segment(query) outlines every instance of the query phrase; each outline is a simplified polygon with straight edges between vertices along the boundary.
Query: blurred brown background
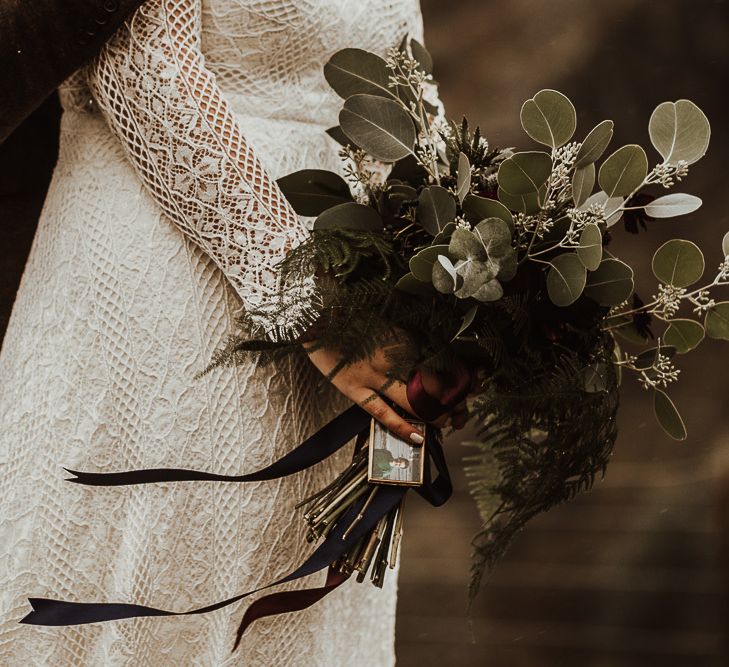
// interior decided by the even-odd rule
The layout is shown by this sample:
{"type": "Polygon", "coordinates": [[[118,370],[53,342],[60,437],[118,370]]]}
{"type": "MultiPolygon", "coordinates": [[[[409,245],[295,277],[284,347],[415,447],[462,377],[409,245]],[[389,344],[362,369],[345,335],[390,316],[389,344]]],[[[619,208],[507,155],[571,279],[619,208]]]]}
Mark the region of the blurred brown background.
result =
{"type": "MultiPolygon", "coordinates": [[[[445,508],[434,510],[418,499],[409,503],[401,573],[398,624],[398,666],[444,665],[498,667],[636,667],[650,664],[681,667],[729,665],[727,599],[729,500],[729,344],[705,341],[685,362],[679,382],[671,392],[687,423],[690,438],[681,444],[668,439],[654,423],[650,398],[631,380],[624,388],[620,417],[621,433],[606,478],[590,493],[539,518],[523,532],[482,591],[472,611],[471,628],[466,612],[470,536],[479,524],[462,476],[457,474],[458,494],[445,508]]],[[[647,233],[635,237],[619,229],[614,236],[613,250],[644,270],[638,277],[638,291],[649,298],[656,286],[650,279],[650,256],[663,241],[678,237],[700,242],[707,254],[707,273],[721,261],[721,239],[729,229],[726,165],[729,140],[725,108],[729,69],[729,2],[716,0],[500,0],[422,0],[427,45],[433,56],[447,114],[458,120],[462,114],[479,123],[493,145],[531,147],[519,125],[520,104],[542,88],[555,88],[570,96],[578,111],[578,140],[598,122],[609,117],[617,123],[612,149],[633,141],[650,148],[646,125],[653,109],[661,101],[688,98],[698,103],[713,122],[712,142],[707,157],[691,168],[684,190],[703,197],[704,207],[691,216],[654,222],[647,233]]],[[[451,438],[449,452],[453,472],[466,450],[451,438]]]]}
{"type": "MultiPolygon", "coordinates": [[[[649,399],[633,382],[624,386],[620,437],[606,478],[589,494],[534,521],[517,540],[478,598],[469,624],[466,608],[470,537],[478,528],[478,518],[466,491],[458,460],[465,451],[453,438],[448,449],[457,485],[456,497],[444,508],[435,510],[416,498],[409,503],[400,587],[397,644],[399,666],[570,667],[709,666],[729,664],[726,639],[729,622],[726,608],[729,562],[729,345],[709,341],[693,354],[672,394],[687,423],[690,438],[682,444],[668,440],[654,423],[649,399]]],[[[481,126],[494,145],[529,147],[517,120],[521,103],[543,87],[557,88],[568,95],[578,108],[578,140],[606,116],[617,122],[613,148],[632,141],[648,146],[647,121],[656,103],[688,97],[700,105],[714,124],[709,155],[691,169],[685,189],[704,198],[704,208],[689,217],[655,222],[648,233],[638,237],[618,232],[613,245],[618,254],[647,269],[652,252],[666,239],[678,236],[702,242],[710,269],[721,260],[720,242],[729,225],[726,169],[729,141],[724,102],[729,70],[729,3],[725,0],[460,0],[455,1],[423,0],[427,45],[432,52],[447,111],[457,120],[463,113],[481,126]]],[[[0,255],[0,333],[4,329],[50,173],[58,108],[52,99],[0,149],[0,222],[4,231],[0,255]]],[[[638,290],[649,297],[655,287],[644,271],[644,286],[638,290]]]]}

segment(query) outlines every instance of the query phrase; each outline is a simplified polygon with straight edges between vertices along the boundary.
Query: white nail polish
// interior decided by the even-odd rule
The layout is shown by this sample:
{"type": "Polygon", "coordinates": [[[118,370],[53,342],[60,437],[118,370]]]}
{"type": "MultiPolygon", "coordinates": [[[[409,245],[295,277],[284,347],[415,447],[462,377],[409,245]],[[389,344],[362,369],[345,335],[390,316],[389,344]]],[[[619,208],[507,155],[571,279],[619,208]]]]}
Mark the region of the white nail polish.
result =
{"type": "Polygon", "coordinates": [[[425,441],[424,440],[423,436],[415,432],[412,432],[410,436],[411,441],[412,441],[417,444],[421,444],[425,441]]]}

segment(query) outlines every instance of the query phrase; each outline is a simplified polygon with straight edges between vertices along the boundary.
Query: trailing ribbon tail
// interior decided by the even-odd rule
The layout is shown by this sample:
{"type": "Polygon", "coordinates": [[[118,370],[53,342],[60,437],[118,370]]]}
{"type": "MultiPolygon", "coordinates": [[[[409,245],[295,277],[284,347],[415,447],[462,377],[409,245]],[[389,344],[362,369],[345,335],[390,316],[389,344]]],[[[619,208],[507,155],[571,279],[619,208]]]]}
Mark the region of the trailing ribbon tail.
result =
{"type": "Polygon", "coordinates": [[[281,458],[264,468],[254,472],[242,475],[223,475],[194,470],[167,468],[145,469],[113,473],[99,473],[75,471],[64,468],[67,472],[75,476],[66,480],[79,484],[97,486],[114,486],[179,481],[213,481],[236,482],[264,481],[282,477],[304,470],[320,462],[337,451],[358,434],[369,427],[371,416],[356,404],[336,417],[317,432],[281,458]]]}
{"type": "Polygon", "coordinates": [[[302,610],[311,606],[320,600],[347,580],[350,576],[330,567],[327,574],[327,578],[323,587],[300,590],[284,591],[273,593],[254,601],[247,609],[237,631],[233,651],[237,649],[247,628],[256,620],[265,617],[285,613],[302,610]]]}
{"type": "MultiPolygon", "coordinates": [[[[331,565],[355,544],[357,540],[373,528],[379,520],[399,503],[407,489],[393,486],[382,489],[365,511],[363,517],[344,539],[344,533],[363,507],[366,499],[362,498],[353,504],[320,545],[297,569],[277,581],[213,604],[183,612],[174,612],[141,605],[121,603],[79,603],[40,598],[30,598],[33,610],[19,622],[34,625],[55,626],[76,625],[138,617],[195,615],[211,612],[236,602],[256,592],[315,573],[331,565]]],[[[286,608],[280,608],[279,613],[286,612],[286,608]]]]}

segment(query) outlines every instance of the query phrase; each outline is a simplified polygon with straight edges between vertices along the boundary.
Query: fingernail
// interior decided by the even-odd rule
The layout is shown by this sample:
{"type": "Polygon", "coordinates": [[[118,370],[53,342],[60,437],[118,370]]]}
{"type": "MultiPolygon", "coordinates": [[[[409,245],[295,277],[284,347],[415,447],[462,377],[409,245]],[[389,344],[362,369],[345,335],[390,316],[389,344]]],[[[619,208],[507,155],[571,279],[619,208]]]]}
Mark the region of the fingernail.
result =
{"type": "Polygon", "coordinates": [[[413,432],[410,436],[411,441],[412,441],[417,444],[422,444],[424,441],[424,437],[418,433],[417,432],[413,432]]]}

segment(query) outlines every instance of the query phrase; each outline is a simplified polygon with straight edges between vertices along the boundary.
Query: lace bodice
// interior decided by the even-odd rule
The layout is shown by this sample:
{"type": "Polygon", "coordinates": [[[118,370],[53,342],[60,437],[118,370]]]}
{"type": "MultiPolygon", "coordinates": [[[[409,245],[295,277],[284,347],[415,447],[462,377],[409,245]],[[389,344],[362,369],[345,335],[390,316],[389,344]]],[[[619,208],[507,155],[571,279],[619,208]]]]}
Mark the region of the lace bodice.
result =
{"type": "MultiPolygon", "coordinates": [[[[332,52],[350,45],[383,52],[406,34],[423,39],[418,4],[413,0],[363,2],[334,0],[205,0],[148,0],[110,42],[86,73],[93,97],[141,178],[167,216],[211,256],[248,307],[261,308],[277,289],[275,265],[306,234],[306,224],[298,218],[263,167],[237,120],[242,116],[315,124],[323,129],[335,124],[339,102],[324,80],[321,67],[332,52]]],[[[85,105],[76,78],[64,96],[66,104],[85,105]]]]}

